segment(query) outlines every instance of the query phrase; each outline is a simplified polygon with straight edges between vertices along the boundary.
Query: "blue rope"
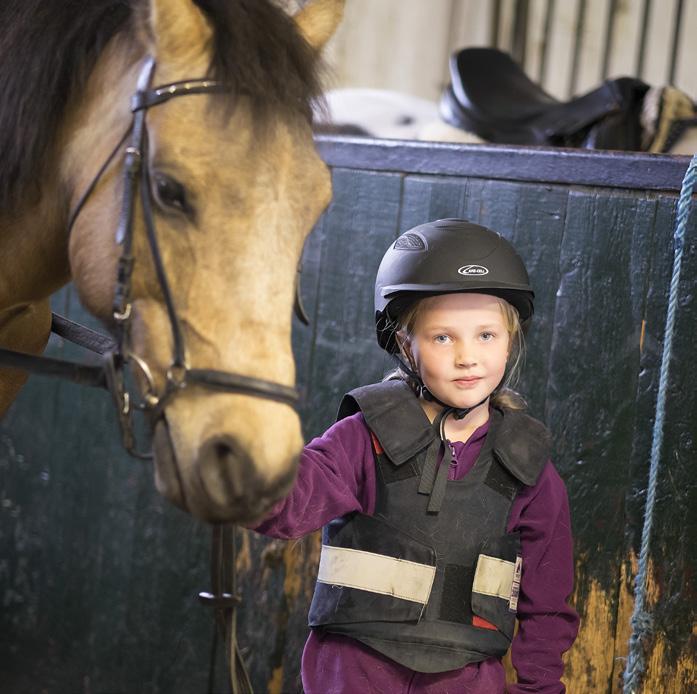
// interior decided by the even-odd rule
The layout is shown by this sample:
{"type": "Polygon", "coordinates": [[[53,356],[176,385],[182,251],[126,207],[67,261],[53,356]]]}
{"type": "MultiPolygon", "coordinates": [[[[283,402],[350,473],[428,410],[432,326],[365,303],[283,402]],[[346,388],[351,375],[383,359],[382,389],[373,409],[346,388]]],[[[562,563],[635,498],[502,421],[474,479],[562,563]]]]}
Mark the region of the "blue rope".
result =
{"type": "Polygon", "coordinates": [[[631,622],[631,634],[629,642],[629,651],[625,668],[623,690],[624,694],[637,694],[645,668],[645,640],[652,630],[652,618],[645,608],[648,567],[648,556],[656,497],[657,478],[663,439],[667,388],[678,302],[678,291],[681,269],[685,234],[690,208],[691,198],[697,179],[697,153],[692,158],[685,174],[678,203],[676,226],[674,236],[674,258],[666,320],[655,420],[653,428],[650,466],[640,553],[635,581],[635,601],[631,622]]]}

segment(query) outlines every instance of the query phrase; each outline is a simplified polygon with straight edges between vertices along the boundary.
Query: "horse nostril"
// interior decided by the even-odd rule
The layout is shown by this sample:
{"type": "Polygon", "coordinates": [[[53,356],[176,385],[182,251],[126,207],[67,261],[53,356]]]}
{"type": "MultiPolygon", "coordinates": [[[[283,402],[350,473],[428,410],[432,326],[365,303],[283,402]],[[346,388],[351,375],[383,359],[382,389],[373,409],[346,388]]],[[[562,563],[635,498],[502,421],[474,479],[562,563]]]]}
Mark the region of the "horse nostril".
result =
{"type": "Polygon", "coordinates": [[[218,460],[223,461],[230,457],[234,457],[234,452],[233,447],[226,442],[217,442],[213,444],[213,448],[215,456],[218,460]]]}
{"type": "Polygon", "coordinates": [[[233,503],[238,503],[244,497],[254,493],[254,488],[258,483],[251,459],[244,449],[233,437],[225,436],[211,437],[203,446],[199,458],[198,471],[203,490],[214,503],[227,505],[233,503]]]}
{"type": "Polygon", "coordinates": [[[284,493],[291,485],[295,475],[295,459],[291,459],[281,473],[267,481],[261,473],[258,464],[236,438],[228,435],[211,436],[202,446],[195,467],[195,472],[193,476],[195,501],[197,508],[204,510],[202,514],[206,520],[217,521],[237,521],[254,520],[284,493]]]}

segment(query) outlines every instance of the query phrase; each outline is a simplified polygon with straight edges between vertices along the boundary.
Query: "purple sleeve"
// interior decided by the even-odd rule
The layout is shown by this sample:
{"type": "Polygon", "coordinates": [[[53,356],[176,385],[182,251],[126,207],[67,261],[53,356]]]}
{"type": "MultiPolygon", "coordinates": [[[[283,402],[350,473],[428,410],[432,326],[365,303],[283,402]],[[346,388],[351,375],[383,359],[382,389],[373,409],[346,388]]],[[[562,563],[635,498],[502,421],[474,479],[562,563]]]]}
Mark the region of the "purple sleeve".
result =
{"type": "Polygon", "coordinates": [[[569,507],[565,486],[552,464],[548,463],[535,486],[525,489],[514,501],[508,531],[520,531],[523,561],[518,612],[519,628],[512,645],[512,661],[517,673],[517,683],[509,685],[509,694],[559,694],[566,690],[560,679],[563,673],[562,654],[571,647],[578,631],[579,617],[567,603],[573,588],[573,575],[574,571],[569,507]]]}
{"type": "Polygon", "coordinates": [[[362,414],[358,413],[336,423],[323,434],[306,445],[301,454],[297,478],[289,495],[273,507],[272,511],[258,525],[249,527],[259,533],[281,539],[292,539],[304,536],[322,527],[331,520],[355,511],[371,513],[375,503],[375,469],[369,432],[362,414]]]}

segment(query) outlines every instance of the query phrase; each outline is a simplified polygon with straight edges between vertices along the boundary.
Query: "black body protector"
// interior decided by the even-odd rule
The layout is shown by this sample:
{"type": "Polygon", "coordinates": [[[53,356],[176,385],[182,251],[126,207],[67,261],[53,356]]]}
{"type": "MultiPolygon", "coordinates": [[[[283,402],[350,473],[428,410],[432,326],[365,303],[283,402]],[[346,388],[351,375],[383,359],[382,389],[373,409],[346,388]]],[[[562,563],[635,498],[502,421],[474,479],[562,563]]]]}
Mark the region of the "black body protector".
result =
{"type": "Polygon", "coordinates": [[[488,435],[473,469],[461,480],[447,482],[438,511],[429,511],[429,493],[424,493],[422,479],[429,450],[440,444],[439,438],[407,383],[395,380],[358,388],[344,397],[338,419],[361,410],[371,432],[376,462],[377,499],[374,516],[356,513],[334,520],[323,529],[323,543],[318,578],[309,615],[310,627],[355,638],[406,667],[419,672],[443,672],[507,653],[513,634],[522,566],[519,534],[507,534],[506,527],[514,497],[523,486],[534,486],[550,454],[549,434],[540,422],[520,412],[491,408],[488,435]]]}

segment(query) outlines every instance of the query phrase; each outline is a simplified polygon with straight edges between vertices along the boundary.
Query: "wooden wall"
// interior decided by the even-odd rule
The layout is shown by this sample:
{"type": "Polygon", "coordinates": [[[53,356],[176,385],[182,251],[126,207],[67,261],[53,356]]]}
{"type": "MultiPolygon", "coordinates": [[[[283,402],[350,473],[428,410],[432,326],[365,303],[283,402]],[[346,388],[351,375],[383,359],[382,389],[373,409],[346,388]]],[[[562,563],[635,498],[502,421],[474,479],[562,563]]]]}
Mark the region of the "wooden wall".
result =
{"type": "Polygon", "coordinates": [[[438,100],[443,86],[448,80],[448,58],[454,50],[468,46],[495,45],[510,52],[516,52],[515,16],[526,5],[528,17],[523,64],[529,76],[542,84],[553,95],[563,99],[597,86],[603,78],[627,75],[640,77],[652,85],[662,85],[671,81],[692,96],[697,98],[697,73],[692,67],[697,57],[697,47],[692,39],[697,29],[697,3],[676,0],[451,0],[347,0],[345,19],[328,48],[328,61],[334,72],[333,87],[365,87],[394,90],[433,100],[438,100]],[[683,6],[674,68],[671,67],[678,9],[683,6]],[[581,37],[576,49],[576,34],[581,37]],[[605,57],[606,42],[610,49],[605,57]]]}
{"type": "MultiPolygon", "coordinates": [[[[334,198],[308,244],[302,290],[313,326],[295,330],[294,346],[303,398],[302,416],[308,439],[330,425],[341,394],[353,386],[378,379],[391,364],[374,342],[371,287],[382,252],[401,231],[435,217],[462,216],[494,227],[511,239],[526,260],[538,298],[523,383],[533,413],[547,421],[555,437],[555,462],[569,489],[576,546],[576,589],[572,599],[582,618],[580,637],[568,656],[566,680],[573,694],[617,692],[627,646],[632,584],[640,535],[670,270],[676,195],[687,159],[655,155],[322,139],[319,150],[333,168],[334,198]]],[[[0,666],[3,691],[24,694],[144,692],[148,694],[205,691],[212,620],[194,596],[208,585],[208,529],[167,505],[154,491],[148,466],[128,458],[120,449],[108,395],[34,377],[0,425],[0,666]]],[[[651,558],[649,606],[654,618],[644,693],[695,691],[697,684],[695,657],[696,513],[697,374],[693,357],[697,331],[697,219],[693,212],[689,223],[651,558]]],[[[258,692],[298,692],[299,661],[318,557],[318,536],[287,544],[244,532],[239,540],[245,600],[239,630],[258,692]]],[[[55,297],[55,308],[73,318],[89,321],[69,288],[55,297]]],[[[54,339],[50,352],[74,354],[70,348],[54,339]]],[[[220,661],[216,692],[225,691],[220,661]]]]}

